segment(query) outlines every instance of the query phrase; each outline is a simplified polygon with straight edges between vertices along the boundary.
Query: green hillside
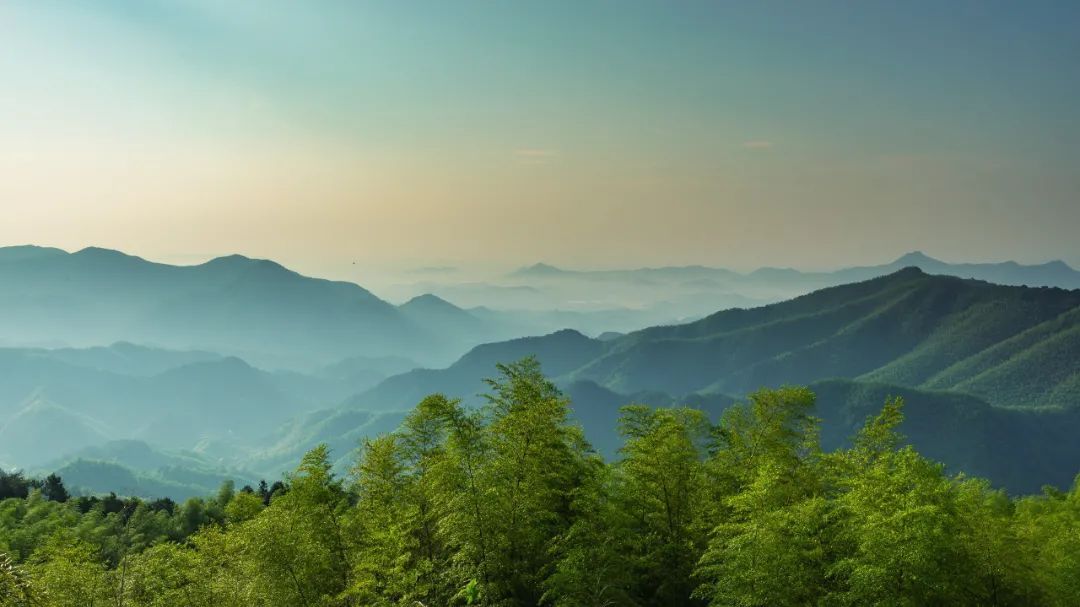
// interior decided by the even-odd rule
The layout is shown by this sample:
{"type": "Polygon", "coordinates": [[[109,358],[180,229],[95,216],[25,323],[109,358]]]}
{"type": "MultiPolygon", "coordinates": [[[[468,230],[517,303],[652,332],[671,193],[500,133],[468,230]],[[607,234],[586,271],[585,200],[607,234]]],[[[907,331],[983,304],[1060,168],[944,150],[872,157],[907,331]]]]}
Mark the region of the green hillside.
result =
{"type": "Polygon", "coordinates": [[[1018,406],[1039,406],[1080,402],[1080,391],[1078,387],[1080,368],[1080,309],[1074,309],[1046,322],[1040,324],[944,370],[925,383],[927,387],[939,389],[952,389],[978,395],[998,404],[1018,406]]]}
{"type": "MultiPolygon", "coordinates": [[[[762,386],[805,383],[825,378],[855,378],[918,387],[945,369],[1080,306],[1080,291],[1003,286],[951,277],[928,275],[912,267],[884,277],[816,292],[793,300],[752,310],[728,310],[690,324],[642,330],[611,342],[603,355],[571,373],[574,379],[588,379],[623,392],[654,388],[672,393],[708,390],[740,395],[762,386]]],[[[1042,378],[1049,370],[1035,367],[1027,372],[1042,378]]]]}
{"type": "Polygon", "coordinates": [[[417,369],[389,378],[375,387],[350,398],[345,404],[345,408],[381,410],[406,410],[430,393],[440,392],[471,399],[486,387],[482,379],[492,374],[497,363],[516,360],[532,355],[541,360],[550,374],[557,376],[567,374],[603,353],[605,346],[603,342],[589,338],[576,331],[562,330],[545,336],[520,338],[504,342],[486,344],[476,347],[446,369],[417,369]]]}
{"type": "Polygon", "coordinates": [[[950,472],[984,477],[1014,493],[1035,493],[1045,485],[1068,487],[1075,476],[1080,459],[1080,441],[1074,440],[1080,433],[1080,407],[1062,408],[1021,409],[996,407],[977,397],[953,392],[930,391],[873,383],[830,380],[814,383],[810,387],[817,395],[816,415],[821,418],[822,447],[831,450],[850,446],[852,438],[868,417],[878,413],[875,404],[891,397],[903,397],[905,404],[905,421],[900,428],[906,439],[922,453],[945,464],[950,472]]]}
{"type": "Polygon", "coordinates": [[[624,395],[649,390],[678,395],[702,392],[741,395],[763,386],[808,383],[824,379],[839,378],[969,393],[1001,406],[1052,405],[1072,406],[1078,402],[1070,387],[1076,385],[1080,291],[995,285],[975,280],[925,274],[916,268],[906,268],[887,276],[822,290],[788,301],[758,308],[724,310],[693,323],[649,328],[602,341],[560,334],[481,346],[444,371],[419,370],[395,377],[353,399],[353,404],[373,407],[402,408],[428,391],[443,390],[457,394],[478,385],[476,377],[496,362],[535,353],[563,384],[587,380],[624,395]]]}

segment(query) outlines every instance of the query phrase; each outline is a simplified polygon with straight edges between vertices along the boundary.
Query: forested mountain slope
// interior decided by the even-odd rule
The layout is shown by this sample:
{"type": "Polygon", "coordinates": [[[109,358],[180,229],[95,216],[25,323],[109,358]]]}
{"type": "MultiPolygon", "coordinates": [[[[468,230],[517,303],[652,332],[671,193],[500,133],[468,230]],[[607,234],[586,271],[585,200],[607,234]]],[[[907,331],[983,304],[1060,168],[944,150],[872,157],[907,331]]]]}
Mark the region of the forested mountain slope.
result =
{"type": "Polygon", "coordinates": [[[1080,433],[1080,407],[1008,408],[994,406],[977,397],[954,392],[930,391],[876,383],[841,380],[827,380],[809,385],[818,397],[815,415],[821,418],[822,446],[830,450],[848,446],[857,429],[876,411],[874,403],[896,396],[904,398],[906,414],[900,429],[907,440],[922,453],[947,465],[948,471],[989,478],[995,485],[1017,494],[1038,492],[1045,484],[1065,488],[1071,484],[1080,466],[1080,441],[1074,440],[1080,433]]]}
{"type": "Polygon", "coordinates": [[[682,402],[715,413],[736,398],[762,387],[809,384],[822,392],[818,401],[826,446],[841,446],[868,414],[865,407],[891,394],[905,394],[911,403],[906,429],[914,444],[955,469],[983,475],[1013,490],[1030,491],[1045,483],[1067,485],[1080,455],[1067,437],[1080,431],[1080,403],[1078,399],[1080,291],[1005,286],[947,276],[929,275],[916,268],[906,268],[887,276],[818,291],[792,300],[759,308],[726,310],[689,324],[649,328],[603,341],[570,332],[480,346],[445,370],[415,370],[389,379],[343,403],[339,410],[403,411],[430,392],[441,392],[474,404],[497,363],[535,354],[558,385],[573,395],[573,411],[602,452],[613,455],[610,431],[618,403],[641,402],[659,407],[682,402]]]}
{"type": "MultiPolygon", "coordinates": [[[[603,355],[571,373],[570,377],[590,380],[620,391],[654,389],[677,393],[705,390],[741,394],[762,386],[803,383],[825,378],[859,378],[914,387],[927,385],[936,375],[1038,325],[1075,311],[1080,304],[1080,291],[1045,288],[1010,287],[951,277],[929,275],[910,267],[885,277],[819,291],[786,302],[749,310],[728,310],[686,325],[645,329],[611,342],[603,355]]],[[[1060,356],[1054,368],[1036,364],[1052,358],[1049,354],[1041,359],[1034,356],[1008,358],[1050,393],[1060,382],[1067,382],[1076,368],[1060,356]]],[[[1041,345],[1056,353],[1076,342],[1076,335],[1058,330],[1028,337],[1034,342],[1059,340],[1041,345]]],[[[1025,404],[1007,401],[1002,395],[988,395],[993,404],[1025,404]]]]}
{"type": "Polygon", "coordinates": [[[671,395],[698,393],[745,394],[760,387],[804,383],[833,378],[849,378],[910,387],[968,392],[1001,406],[1071,405],[1080,365],[1075,355],[1079,344],[1080,290],[1003,286],[979,281],[927,274],[916,268],[906,268],[887,276],[822,290],[784,302],[751,309],[727,309],[692,323],[649,328],[601,341],[570,332],[490,344],[478,347],[444,370],[417,370],[392,378],[350,400],[355,405],[374,408],[400,408],[426,391],[439,390],[461,395],[480,384],[476,378],[499,361],[514,360],[525,354],[537,354],[550,374],[563,383],[586,380],[622,394],[656,390],[671,395]]]}

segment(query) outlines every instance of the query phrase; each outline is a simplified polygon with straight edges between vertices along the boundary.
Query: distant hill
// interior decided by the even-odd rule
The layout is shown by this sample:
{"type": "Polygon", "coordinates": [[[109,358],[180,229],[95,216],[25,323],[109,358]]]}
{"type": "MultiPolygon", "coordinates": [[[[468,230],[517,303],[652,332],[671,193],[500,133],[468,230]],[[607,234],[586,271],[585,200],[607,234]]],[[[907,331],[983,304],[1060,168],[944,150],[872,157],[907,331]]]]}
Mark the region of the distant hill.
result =
{"type": "Polygon", "coordinates": [[[472,397],[486,389],[483,379],[496,374],[496,364],[513,361],[534,354],[543,361],[546,373],[555,376],[572,371],[602,353],[604,344],[571,330],[564,330],[546,336],[523,338],[476,347],[448,368],[440,370],[417,369],[389,378],[378,385],[349,399],[345,404],[345,408],[380,410],[409,409],[428,394],[440,392],[460,397],[472,397]]]}
{"type": "Polygon", "coordinates": [[[639,281],[657,281],[711,278],[738,278],[740,274],[731,270],[702,266],[675,266],[651,268],[600,270],[570,270],[543,263],[539,263],[513,271],[510,276],[529,278],[566,278],[570,277],[593,280],[620,281],[634,280],[639,281]]]}
{"type": "Polygon", "coordinates": [[[288,367],[310,370],[352,355],[421,357],[426,364],[446,363],[477,343],[510,337],[447,303],[423,297],[398,308],[355,284],[305,277],[271,261],[233,255],[190,266],[166,265],[108,249],[88,248],[73,253],[36,247],[0,247],[0,284],[6,286],[0,296],[0,334],[8,344],[68,344],[81,347],[124,341],[158,345],[172,349],[203,350],[237,355],[267,367],[288,367]]]}
{"type": "Polygon", "coordinates": [[[402,410],[374,412],[341,407],[310,412],[283,425],[275,432],[266,438],[262,447],[253,450],[240,461],[244,467],[270,477],[276,477],[284,471],[293,469],[298,458],[315,446],[325,444],[330,448],[338,473],[345,474],[355,462],[356,452],[364,439],[392,432],[399,427],[408,411],[402,410]]]}
{"type": "Polygon", "coordinates": [[[314,375],[320,378],[344,383],[348,387],[350,395],[369,389],[388,377],[409,371],[424,366],[410,358],[389,356],[380,357],[366,356],[355,356],[346,358],[326,366],[316,371],[314,375]]]}
{"type": "Polygon", "coordinates": [[[1059,260],[1038,264],[1021,264],[1011,261],[992,263],[949,263],[930,257],[919,250],[904,255],[891,263],[880,266],[854,267],[831,273],[834,277],[842,282],[865,279],[877,275],[890,273],[905,267],[917,267],[928,273],[977,279],[1004,285],[1039,287],[1043,286],[1075,289],[1080,288],[1080,272],[1059,260]]]}
{"type": "Polygon", "coordinates": [[[182,365],[220,360],[222,356],[214,352],[191,350],[172,350],[148,347],[127,342],[118,342],[108,346],[101,346],[85,348],[66,348],[47,350],[39,350],[39,355],[45,357],[75,365],[114,373],[145,376],[152,376],[182,365]]]}
{"type": "Polygon", "coordinates": [[[228,439],[237,450],[275,431],[279,425],[301,413],[338,402],[351,392],[349,381],[281,372],[271,373],[256,369],[239,359],[195,352],[176,352],[121,344],[113,347],[82,350],[0,349],[0,464],[9,467],[33,467],[83,448],[116,439],[140,439],[165,448],[192,448],[206,439],[228,439]]]}
{"type": "Polygon", "coordinates": [[[499,322],[491,322],[432,294],[425,294],[413,298],[398,307],[399,312],[410,322],[431,335],[439,335],[455,344],[463,344],[476,345],[477,337],[491,334],[509,335],[514,334],[503,330],[499,322]]]}
{"type": "MultiPolygon", "coordinates": [[[[214,493],[224,480],[233,480],[238,488],[246,484],[256,486],[258,480],[254,474],[237,468],[230,468],[192,451],[171,451],[157,449],[142,441],[128,440],[116,440],[85,447],[69,453],[65,456],[32,469],[30,473],[40,476],[55,472],[63,478],[67,487],[75,493],[98,494],[114,491],[121,495],[131,495],[147,498],[167,497],[180,501],[195,496],[204,496],[214,493]]],[[[277,475],[266,479],[272,481],[278,479],[277,475]]]]}
{"type": "Polygon", "coordinates": [[[38,392],[30,396],[0,423],[0,463],[8,462],[7,467],[15,468],[15,464],[23,465],[39,463],[53,454],[59,454],[102,443],[109,439],[111,430],[91,417],[54,403],[38,392]]]}
{"type": "Polygon", "coordinates": [[[125,496],[134,496],[149,499],[168,497],[179,502],[191,497],[203,497],[214,494],[224,481],[231,480],[239,487],[245,485],[256,486],[258,479],[233,470],[223,471],[203,471],[190,468],[164,468],[150,472],[138,470],[115,462],[85,459],[76,459],[52,471],[63,479],[67,488],[74,494],[100,494],[112,492],[125,496]]]}

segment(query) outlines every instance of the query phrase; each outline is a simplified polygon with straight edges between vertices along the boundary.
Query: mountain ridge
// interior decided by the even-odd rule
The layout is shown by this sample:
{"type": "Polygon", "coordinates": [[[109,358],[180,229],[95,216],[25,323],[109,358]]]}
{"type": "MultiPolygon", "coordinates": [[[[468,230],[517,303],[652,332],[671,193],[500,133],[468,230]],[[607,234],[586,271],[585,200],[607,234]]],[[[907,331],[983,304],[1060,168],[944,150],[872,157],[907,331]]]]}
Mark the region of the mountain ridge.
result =
{"type": "Polygon", "coordinates": [[[10,344],[57,343],[83,347],[123,341],[158,344],[171,349],[205,350],[238,356],[267,367],[281,366],[311,370],[350,356],[373,355],[424,356],[427,364],[447,364],[473,345],[509,337],[504,327],[488,323],[454,306],[461,317],[472,323],[467,330],[446,327],[444,316],[451,303],[437,311],[423,305],[397,307],[356,283],[305,276],[270,260],[228,254],[194,265],[169,265],[110,249],[89,247],[70,253],[57,249],[22,246],[0,248],[0,281],[8,288],[0,297],[0,332],[10,344]]]}
{"type": "Polygon", "coordinates": [[[883,264],[863,266],[844,266],[831,270],[802,270],[791,267],[765,266],[742,272],[723,267],[697,264],[662,266],[647,266],[618,269],[570,269],[542,262],[524,266],[509,273],[516,276],[569,274],[574,275],[591,275],[669,272],[692,272],[733,274],[747,277],[760,273],[815,275],[887,268],[897,269],[912,266],[919,267],[929,272],[929,267],[1000,268],[1033,269],[1050,269],[1071,272],[1080,275],[1080,271],[1060,259],[1056,259],[1034,263],[1021,263],[1010,260],[995,262],[946,262],[928,255],[919,249],[901,255],[894,260],[883,264]]]}

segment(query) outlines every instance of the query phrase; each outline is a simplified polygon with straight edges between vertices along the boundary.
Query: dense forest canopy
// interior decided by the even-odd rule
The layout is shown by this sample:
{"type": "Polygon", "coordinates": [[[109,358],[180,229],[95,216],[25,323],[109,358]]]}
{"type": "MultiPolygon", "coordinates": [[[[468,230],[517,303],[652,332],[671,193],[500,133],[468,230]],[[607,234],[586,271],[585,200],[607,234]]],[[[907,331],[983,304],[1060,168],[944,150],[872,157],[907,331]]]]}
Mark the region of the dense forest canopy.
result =
{"type": "Polygon", "coordinates": [[[825,453],[820,446],[812,391],[797,387],[758,391],[727,411],[715,425],[698,409],[624,406],[618,426],[624,442],[617,459],[608,464],[593,451],[569,416],[568,401],[542,373],[534,358],[501,366],[480,409],[435,394],[422,400],[396,432],[365,441],[347,478],[334,476],[327,447],[314,448],[282,483],[239,489],[226,482],[216,496],[176,504],[170,500],[70,497],[57,477],[31,482],[14,473],[2,475],[0,510],[0,606],[168,606],[555,605],[1073,605],[1080,594],[1080,487],[1014,499],[977,478],[946,475],[942,466],[919,455],[898,432],[904,403],[892,398],[865,425],[848,449],[825,453]]]}

